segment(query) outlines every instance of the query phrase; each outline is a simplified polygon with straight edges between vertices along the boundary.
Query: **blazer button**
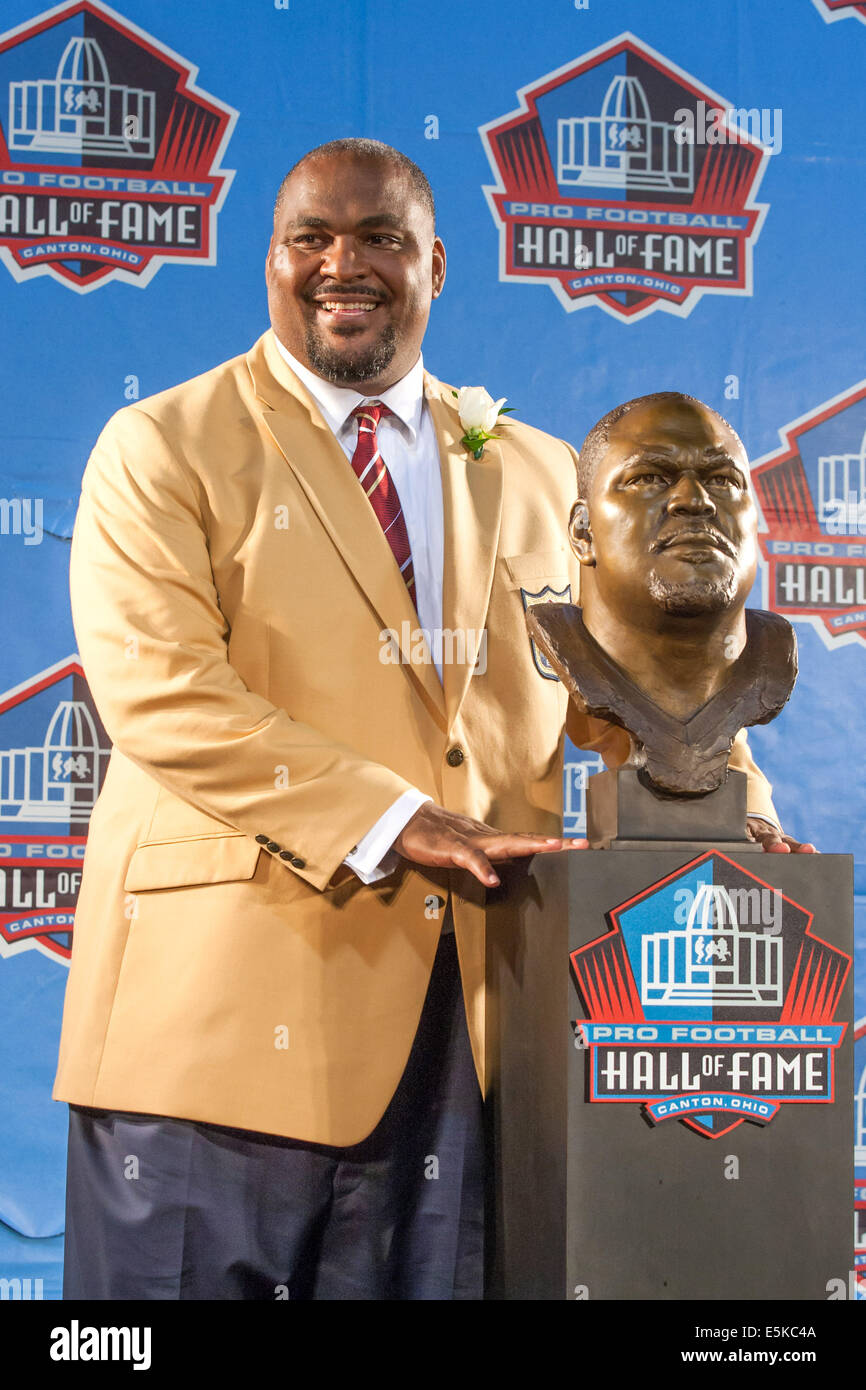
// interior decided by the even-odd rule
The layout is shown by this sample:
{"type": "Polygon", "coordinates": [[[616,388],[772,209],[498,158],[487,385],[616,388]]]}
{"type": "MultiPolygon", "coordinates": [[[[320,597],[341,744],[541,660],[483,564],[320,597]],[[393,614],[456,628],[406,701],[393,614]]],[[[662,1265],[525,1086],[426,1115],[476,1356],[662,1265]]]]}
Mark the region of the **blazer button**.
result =
{"type": "Polygon", "coordinates": [[[274,853],[280,850],[281,848],[278,843],[271,840],[267,843],[266,847],[270,852],[274,853]]]}
{"type": "Polygon", "coordinates": [[[446,756],[446,760],[449,766],[456,767],[462,764],[465,756],[461,747],[458,745],[450,748],[446,756]]]}
{"type": "Polygon", "coordinates": [[[291,860],[294,854],[290,851],[284,850],[280,850],[279,857],[284,860],[291,860]]]}
{"type": "Polygon", "coordinates": [[[264,834],[259,834],[255,836],[255,841],[260,844],[264,844],[267,845],[269,841],[269,837],[264,834]]]}
{"type": "Polygon", "coordinates": [[[299,857],[294,857],[291,861],[292,865],[298,869],[302,869],[306,867],[306,861],[299,857]]]}

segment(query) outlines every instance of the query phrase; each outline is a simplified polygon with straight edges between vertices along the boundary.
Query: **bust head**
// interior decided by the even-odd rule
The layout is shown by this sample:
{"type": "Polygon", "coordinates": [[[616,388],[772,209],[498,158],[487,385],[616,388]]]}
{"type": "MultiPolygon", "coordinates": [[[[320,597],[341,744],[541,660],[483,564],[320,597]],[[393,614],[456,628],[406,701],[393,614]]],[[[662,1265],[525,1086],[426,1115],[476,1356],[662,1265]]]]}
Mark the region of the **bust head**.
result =
{"type": "Polygon", "coordinates": [[[757,514],[749,486],[747,455],[737,434],[715,410],[682,393],[665,392],[634,399],[610,412],[590,431],[581,450],[579,480],[581,496],[572,511],[568,530],[572,548],[583,566],[581,585],[582,602],[588,625],[605,615],[636,626],[669,628],[672,623],[741,611],[755,578],[757,559],[757,514]]]}
{"type": "Polygon", "coordinates": [[[528,630],[569,692],[591,716],[621,725],[631,736],[630,760],[650,786],[665,796],[703,796],[724,782],[732,740],[741,727],[773,718],[787,700],[796,675],[796,649],[790,625],[776,615],[745,611],[745,603],[756,574],[757,515],[749,487],[748,460],[737,434],[718,413],[690,396],[666,391],[634,400],[609,413],[589,432],[580,455],[579,497],[569,522],[570,543],[581,564],[580,609],[571,604],[537,603],[526,612],[528,630]]]}

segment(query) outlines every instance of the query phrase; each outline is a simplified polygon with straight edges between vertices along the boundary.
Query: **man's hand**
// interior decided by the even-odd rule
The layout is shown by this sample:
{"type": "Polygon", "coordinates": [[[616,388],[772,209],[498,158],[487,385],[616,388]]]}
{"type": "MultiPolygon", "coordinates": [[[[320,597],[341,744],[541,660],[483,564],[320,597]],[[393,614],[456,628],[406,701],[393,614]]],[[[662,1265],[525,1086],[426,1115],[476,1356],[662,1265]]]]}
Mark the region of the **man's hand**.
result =
{"type": "Polygon", "coordinates": [[[425,802],[408,822],[394,842],[393,848],[406,858],[420,864],[468,869],[485,886],[497,886],[500,881],[492,866],[492,862],[557,850],[588,848],[588,841],[549,837],[526,833],[508,833],[462,815],[451,812],[432,802],[425,802]]]}
{"type": "Polygon", "coordinates": [[[784,853],[794,852],[801,853],[819,853],[811,842],[801,843],[786,835],[778,828],[757,817],[747,817],[747,832],[750,839],[759,844],[765,852],[784,853]]]}

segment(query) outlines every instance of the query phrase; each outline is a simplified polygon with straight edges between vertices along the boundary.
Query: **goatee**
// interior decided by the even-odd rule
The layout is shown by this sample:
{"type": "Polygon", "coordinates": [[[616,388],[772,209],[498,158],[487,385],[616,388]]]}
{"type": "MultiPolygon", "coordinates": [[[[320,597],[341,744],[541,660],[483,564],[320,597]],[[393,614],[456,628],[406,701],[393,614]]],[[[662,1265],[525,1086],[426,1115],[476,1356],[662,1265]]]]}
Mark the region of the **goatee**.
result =
{"type": "Polygon", "coordinates": [[[323,343],[314,325],[308,326],[306,333],[306,352],[311,368],[319,375],[336,386],[348,386],[375,379],[384,373],[391,364],[397,348],[397,333],[393,324],[386,324],[377,342],[360,352],[353,353],[348,345],[344,348],[336,348],[323,343]]]}
{"type": "Polygon", "coordinates": [[[654,600],[670,614],[689,617],[721,612],[731,607],[735,596],[736,579],[733,573],[724,579],[699,577],[683,582],[666,581],[654,573],[650,579],[650,592],[654,600]]]}

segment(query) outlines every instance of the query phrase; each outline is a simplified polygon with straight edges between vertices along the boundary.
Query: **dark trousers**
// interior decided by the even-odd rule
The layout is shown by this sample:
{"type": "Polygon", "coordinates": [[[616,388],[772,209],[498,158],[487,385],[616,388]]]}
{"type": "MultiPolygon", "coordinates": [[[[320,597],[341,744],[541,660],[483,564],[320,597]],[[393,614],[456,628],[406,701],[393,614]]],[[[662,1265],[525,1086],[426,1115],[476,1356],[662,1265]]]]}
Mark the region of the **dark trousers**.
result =
{"type": "Polygon", "coordinates": [[[481,1299],[483,1279],[483,1152],[482,1103],[468,1039],[454,935],[441,937],[422,1017],[405,1072],[385,1115],[369,1137],[351,1148],[336,1148],[189,1120],[70,1106],[64,1282],[64,1299],[262,1300],[289,1299],[481,1299]]]}

